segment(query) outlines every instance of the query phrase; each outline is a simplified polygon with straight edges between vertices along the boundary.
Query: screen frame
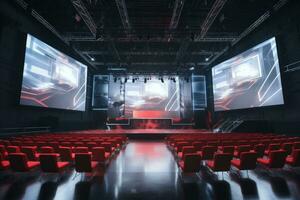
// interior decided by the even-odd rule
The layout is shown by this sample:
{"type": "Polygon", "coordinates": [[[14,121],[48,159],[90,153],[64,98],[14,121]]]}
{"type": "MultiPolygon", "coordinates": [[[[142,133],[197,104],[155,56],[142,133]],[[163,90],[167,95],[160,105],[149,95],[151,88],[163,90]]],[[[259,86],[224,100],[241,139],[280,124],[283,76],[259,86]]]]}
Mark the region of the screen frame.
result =
{"type": "Polygon", "coordinates": [[[80,59],[75,59],[74,56],[70,56],[70,55],[65,53],[65,49],[64,51],[59,48],[56,47],[57,45],[50,44],[46,42],[39,37],[34,34],[26,32],[24,38],[24,46],[22,65],[22,70],[20,70],[20,81],[19,85],[20,85],[19,93],[17,103],[18,101],[17,106],[22,108],[38,110],[49,111],[47,110],[70,112],[85,112],[89,110],[87,101],[88,101],[87,95],[88,93],[88,85],[89,79],[88,81],[89,75],[89,67],[88,65],[83,63],[80,59]],[[61,108],[51,107],[47,107],[37,106],[31,105],[21,104],[21,99],[23,82],[24,76],[23,77],[25,66],[26,51],[26,47],[28,36],[29,35],[37,39],[54,49],[73,59],[78,62],[86,68],[85,81],[86,79],[85,91],[86,95],[85,96],[85,109],[83,110],[78,110],[61,108]]]}
{"type": "Polygon", "coordinates": [[[263,40],[248,48],[239,53],[236,53],[231,56],[227,59],[222,60],[224,61],[219,62],[212,67],[211,68],[210,72],[211,74],[211,81],[212,95],[213,111],[218,113],[227,112],[227,113],[237,111],[243,111],[258,110],[272,108],[277,108],[275,107],[282,108],[285,104],[286,106],[286,101],[284,85],[285,85],[283,77],[283,74],[284,72],[281,66],[281,52],[279,46],[280,46],[280,42],[278,42],[278,38],[277,36],[273,36],[263,39],[263,40]],[[268,105],[264,106],[252,107],[242,108],[238,108],[227,110],[215,110],[215,99],[213,83],[213,68],[214,68],[219,65],[240,55],[257,46],[269,40],[273,39],[274,38],[276,44],[276,48],[277,52],[278,62],[280,74],[281,86],[283,102],[282,104],[268,105]]]}

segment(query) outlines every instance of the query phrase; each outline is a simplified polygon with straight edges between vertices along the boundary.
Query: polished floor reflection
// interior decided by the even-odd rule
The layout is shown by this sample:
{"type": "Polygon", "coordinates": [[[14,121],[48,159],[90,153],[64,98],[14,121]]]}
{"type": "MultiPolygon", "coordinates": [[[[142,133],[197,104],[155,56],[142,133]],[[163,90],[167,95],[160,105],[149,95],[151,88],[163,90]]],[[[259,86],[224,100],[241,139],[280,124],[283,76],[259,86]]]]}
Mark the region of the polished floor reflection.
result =
{"type": "Polygon", "coordinates": [[[285,168],[284,170],[275,170],[269,171],[265,169],[261,168],[249,172],[249,177],[246,172],[240,173],[232,169],[230,173],[218,174],[213,174],[206,167],[202,167],[199,176],[182,176],[171,153],[163,142],[153,142],[131,141],[127,146],[110,164],[106,169],[99,167],[94,174],[75,174],[74,170],[70,169],[60,175],[54,174],[42,174],[38,171],[27,173],[0,172],[0,198],[12,200],[17,199],[26,199],[31,200],[38,199],[42,200],[47,199],[123,199],[127,200],[142,199],[160,199],[164,200],[183,199],[189,200],[206,199],[300,199],[300,169],[285,168]]]}

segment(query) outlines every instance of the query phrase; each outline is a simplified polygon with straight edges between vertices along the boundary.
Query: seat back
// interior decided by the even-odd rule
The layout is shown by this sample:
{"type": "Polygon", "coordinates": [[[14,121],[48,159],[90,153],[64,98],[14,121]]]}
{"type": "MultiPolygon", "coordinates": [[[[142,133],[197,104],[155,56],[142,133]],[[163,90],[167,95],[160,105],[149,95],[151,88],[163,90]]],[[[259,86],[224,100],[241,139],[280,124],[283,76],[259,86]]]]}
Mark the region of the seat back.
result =
{"type": "Polygon", "coordinates": [[[21,146],[21,152],[26,154],[28,159],[28,160],[33,161],[37,160],[36,159],[36,151],[37,147],[31,146],[21,146]]]}
{"type": "Polygon", "coordinates": [[[230,169],[232,157],[232,154],[228,153],[215,153],[214,156],[214,171],[229,171],[230,169]]]}
{"type": "Polygon", "coordinates": [[[6,151],[9,153],[20,153],[20,149],[19,146],[10,146],[12,145],[6,147],[6,151]]]}
{"type": "Polygon", "coordinates": [[[293,166],[300,166],[300,149],[297,149],[293,150],[292,154],[293,160],[294,161],[293,166]]]}
{"type": "Polygon", "coordinates": [[[269,167],[272,168],[282,168],[284,166],[287,155],[287,152],[283,150],[273,150],[275,151],[270,151],[269,158],[270,158],[270,162],[269,167]]]}
{"type": "Polygon", "coordinates": [[[197,151],[201,151],[201,150],[204,145],[202,142],[195,142],[191,143],[193,144],[195,150],[197,151]]]}
{"type": "Polygon", "coordinates": [[[91,160],[91,154],[87,153],[76,153],[75,156],[75,170],[78,172],[90,172],[92,171],[91,160]]]}
{"type": "Polygon", "coordinates": [[[242,152],[240,156],[241,165],[241,169],[248,170],[255,169],[257,165],[257,160],[258,154],[255,152],[242,152]]]}
{"type": "Polygon", "coordinates": [[[196,152],[194,146],[184,146],[182,149],[182,156],[184,157],[185,154],[190,153],[195,153],[196,152]]]}
{"type": "Polygon", "coordinates": [[[237,151],[240,153],[245,152],[247,152],[251,150],[251,146],[249,145],[241,145],[237,147],[237,151]]]}
{"type": "Polygon", "coordinates": [[[93,147],[92,150],[92,159],[93,161],[104,162],[105,160],[105,148],[103,147],[93,147]]]}
{"type": "Polygon", "coordinates": [[[230,153],[232,156],[234,152],[234,146],[223,146],[223,153],[230,153]]]}
{"type": "Polygon", "coordinates": [[[269,144],[268,149],[269,151],[278,150],[280,149],[280,144],[276,143],[277,144],[269,144]]]}
{"type": "Polygon", "coordinates": [[[296,149],[300,149],[300,142],[294,142],[293,145],[293,150],[296,149]]]}
{"type": "Polygon", "coordinates": [[[0,153],[3,157],[3,159],[6,153],[5,146],[4,145],[0,145],[0,153]]]}
{"type": "Polygon", "coordinates": [[[189,143],[187,142],[178,142],[176,146],[177,146],[177,152],[181,152],[183,147],[185,146],[189,146],[189,143]]]}
{"type": "Polygon", "coordinates": [[[102,141],[101,146],[104,147],[106,152],[111,152],[112,151],[112,147],[111,143],[107,142],[103,142],[102,141]]]}
{"type": "Polygon", "coordinates": [[[12,153],[8,154],[8,159],[10,163],[10,166],[13,171],[17,171],[21,172],[28,171],[29,169],[27,163],[28,160],[26,154],[22,153],[12,153]]]}
{"type": "Polygon", "coordinates": [[[57,164],[57,159],[58,155],[54,153],[41,153],[39,156],[41,170],[45,172],[58,172],[59,170],[57,164]]]}
{"type": "Polygon", "coordinates": [[[265,146],[264,144],[259,144],[254,146],[254,151],[258,154],[256,155],[260,158],[264,156],[265,146]]]}
{"type": "Polygon", "coordinates": [[[184,163],[183,172],[189,173],[198,172],[200,170],[201,156],[199,154],[195,153],[189,153],[185,154],[185,155],[183,159],[184,163]]]}
{"type": "Polygon", "coordinates": [[[292,152],[293,143],[284,143],[281,145],[281,149],[287,151],[287,153],[289,156],[292,152]]]}
{"type": "Polygon", "coordinates": [[[77,153],[88,153],[89,150],[88,147],[75,147],[74,152],[77,153]]]}
{"type": "Polygon", "coordinates": [[[58,153],[59,151],[61,161],[73,161],[72,156],[72,152],[71,147],[64,147],[60,146],[58,150],[58,153]]]}
{"type": "Polygon", "coordinates": [[[208,160],[213,159],[214,155],[214,154],[217,150],[217,147],[215,146],[204,146],[202,149],[202,159],[204,160],[208,160]]]}
{"type": "Polygon", "coordinates": [[[54,153],[54,151],[53,147],[49,146],[44,146],[40,147],[40,152],[43,153],[54,153]]]}

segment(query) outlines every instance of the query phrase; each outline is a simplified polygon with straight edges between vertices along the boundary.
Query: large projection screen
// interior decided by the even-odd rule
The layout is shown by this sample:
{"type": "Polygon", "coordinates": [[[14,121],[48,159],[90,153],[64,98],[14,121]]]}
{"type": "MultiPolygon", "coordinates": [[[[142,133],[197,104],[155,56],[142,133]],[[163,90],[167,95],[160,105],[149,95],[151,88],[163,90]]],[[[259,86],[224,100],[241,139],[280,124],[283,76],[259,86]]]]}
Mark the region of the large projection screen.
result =
{"type": "Polygon", "coordinates": [[[84,111],[86,102],[86,89],[87,67],[81,63],[57,50],[29,34],[28,33],[27,37],[22,86],[20,100],[20,105],[25,105],[49,108],[53,108],[73,110],[84,111]]]}
{"type": "Polygon", "coordinates": [[[133,83],[132,80],[128,80],[125,86],[125,117],[137,119],[138,118],[154,118],[158,119],[169,118],[180,118],[179,90],[179,78],[174,76],[174,81],[170,80],[166,77],[163,78],[165,82],[163,82],[157,78],[153,78],[145,83],[143,77],[141,77],[133,83]]]}
{"type": "Polygon", "coordinates": [[[212,68],[213,87],[214,99],[214,105],[215,111],[220,111],[238,109],[267,106],[276,105],[280,105],[284,103],[282,89],[280,71],[275,37],[270,39],[216,66],[212,68]]]}

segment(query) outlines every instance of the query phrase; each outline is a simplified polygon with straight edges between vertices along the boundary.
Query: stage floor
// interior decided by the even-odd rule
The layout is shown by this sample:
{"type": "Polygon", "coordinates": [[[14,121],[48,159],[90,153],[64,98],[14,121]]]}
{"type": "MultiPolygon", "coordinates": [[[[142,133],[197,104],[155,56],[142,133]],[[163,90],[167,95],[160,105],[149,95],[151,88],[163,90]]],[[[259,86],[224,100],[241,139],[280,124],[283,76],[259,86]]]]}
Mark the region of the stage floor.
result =
{"type": "Polygon", "coordinates": [[[211,131],[203,129],[121,129],[103,130],[98,129],[96,130],[78,131],[78,133],[86,133],[109,134],[151,134],[162,134],[166,135],[171,134],[194,134],[211,133],[211,131]]]}

